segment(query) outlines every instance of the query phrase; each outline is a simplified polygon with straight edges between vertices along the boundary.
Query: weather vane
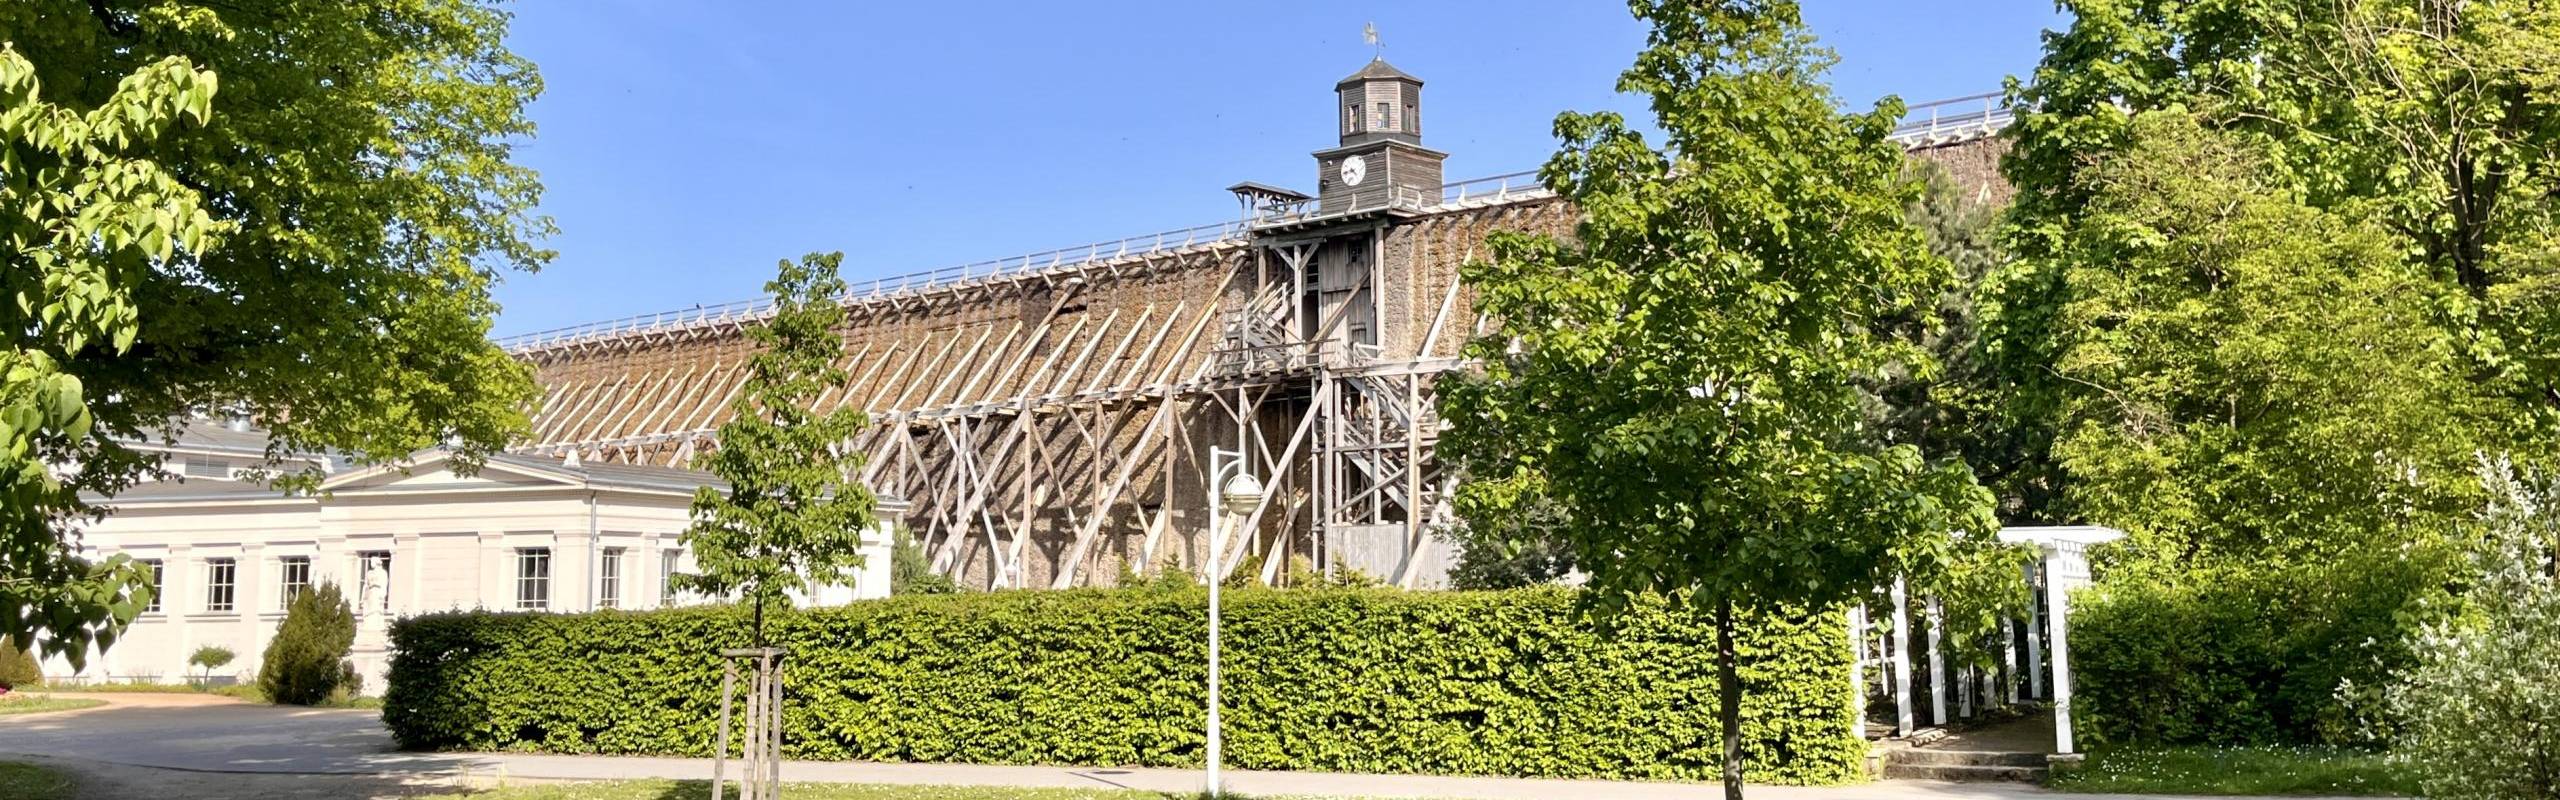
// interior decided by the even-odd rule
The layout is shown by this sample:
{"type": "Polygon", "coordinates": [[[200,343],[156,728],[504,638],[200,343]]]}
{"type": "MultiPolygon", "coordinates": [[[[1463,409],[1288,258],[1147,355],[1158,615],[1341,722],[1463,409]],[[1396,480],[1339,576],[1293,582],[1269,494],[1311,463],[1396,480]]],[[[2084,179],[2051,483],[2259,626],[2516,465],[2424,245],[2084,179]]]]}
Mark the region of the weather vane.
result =
{"type": "Polygon", "coordinates": [[[1382,59],[1383,55],[1383,49],[1377,28],[1373,21],[1364,24],[1363,34],[1365,43],[1372,45],[1375,49],[1374,57],[1382,59]]]}

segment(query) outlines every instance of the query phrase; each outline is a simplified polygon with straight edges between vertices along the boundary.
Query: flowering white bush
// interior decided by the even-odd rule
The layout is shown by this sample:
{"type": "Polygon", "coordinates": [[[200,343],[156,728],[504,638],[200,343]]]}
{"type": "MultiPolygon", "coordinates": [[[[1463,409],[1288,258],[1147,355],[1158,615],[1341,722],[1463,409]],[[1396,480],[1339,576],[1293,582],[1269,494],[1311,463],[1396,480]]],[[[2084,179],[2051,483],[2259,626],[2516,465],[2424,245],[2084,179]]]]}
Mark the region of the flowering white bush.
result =
{"type": "Polygon", "coordinates": [[[2560,645],[2560,584],[2554,577],[2555,546],[2560,546],[2560,482],[2529,472],[2521,475],[2505,460],[2484,463],[2480,472],[2492,500],[2473,532],[2470,585],[2462,590],[2464,610],[2446,621],[2422,627],[2415,643],[2417,663],[2390,692],[2391,706],[2403,723],[2403,750],[2417,769],[2426,795],[2446,800],[2560,798],[2560,645]]]}

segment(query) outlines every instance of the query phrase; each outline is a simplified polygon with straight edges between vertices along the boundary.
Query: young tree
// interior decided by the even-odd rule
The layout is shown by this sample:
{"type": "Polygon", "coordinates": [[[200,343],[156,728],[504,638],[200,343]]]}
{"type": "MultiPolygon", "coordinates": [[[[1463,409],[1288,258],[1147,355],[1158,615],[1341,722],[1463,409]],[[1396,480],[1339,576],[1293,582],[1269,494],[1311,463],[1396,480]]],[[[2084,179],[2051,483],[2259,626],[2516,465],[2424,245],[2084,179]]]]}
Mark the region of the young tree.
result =
{"type": "Polygon", "coordinates": [[[873,523],[873,497],[858,479],[861,460],[850,444],[868,421],[860,409],[849,405],[821,414],[811,407],[820,394],[846,388],[851,378],[837,363],[843,346],[836,328],[845,315],[839,300],[846,288],[838,273],[842,253],[808,254],[797,264],[783,260],[776,278],[765,286],[775,302],[771,315],[748,332],[763,349],[750,361],[749,374],[729,420],[719,428],[719,446],[702,464],[728,486],[700,488],[692,505],[693,522],[682,538],[695,554],[699,572],[676,576],[679,587],[721,596],[737,593],[754,608],[753,637],[762,647],[766,606],[787,600],[787,593],[808,586],[841,583],[862,563],[859,535],[873,523]]]}
{"type": "Polygon", "coordinates": [[[269,702],[309,706],[326,701],[342,688],[352,689],[353,672],[348,660],[356,630],[353,612],[335,583],[325,581],[298,594],[288,606],[287,614],[265,650],[256,680],[269,702]]]}
{"type": "Polygon", "coordinates": [[[1861,380],[1896,364],[1925,372],[1927,354],[1913,342],[1881,335],[1883,318],[1911,314],[1939,298],[1951,275],[1903,215],[1916,190],[1890,133],[1902,108],[1890,99],[1866,114],[1843,114],[1821,77],[1834,58],[1810,39],[1794,3],[1745,0],[1649,0],[1632,4],[1653,31],[1618,88],[1647,95],[1666,143],[1658,150],[1616,114],[1560,114],[1555,127],[1564,144],[1541,178],[1584,214],[1571,239],[1497,234],[1493,261],[1468,265],[1465,276],[1498,329],[1467,346],[1484,373],[1445,392],[1446,448],[1469,454],[1508,454],[1496,475],[1539,479],[1575,522],[1564,531],[1601,609],[1623,608],[1638,593],[1671,592],[1715,619],[1726,796],[1741,795],[1740,681],[1733,638],[1738,610],[1817,614],[1944,551],[1954,531],[1992,532],[1991,499],[1960,463],[1932,467],[1912,445],[1884,445],[1862,419],[1861,380]]]}
{"type": "Polygon", "coordinates": [[[903,525],[894,532],[892,547],[891,590],[892,595],[950,594],[958,592],[957,584],[946,576],[934,571],[929,557],[903,525]]]}
{"type": "Polygon", "coordinates": [[[203,681],[209,683],[211,671],[225,666],[233,661],[237,655],[227,647],[209,644],[200,646],[190,654],[187,664],[203,670],[201,677],[203,681]]]}
{"type": "Polygon", "coordinates": [[[550,256],[535,244],[551,226],[534,212],[541,188],[531,171],[511,162],[513,144],[533,132],[525,110],[541,86],[531,65],[504,49],[506,14],[482,0],[307,3],[288,0],[43,0],[0,4],[0,38],[11,42],[0,82],[0,299],[0,383],[0,636],[21,641],[41,631],[45,650],[78,658],[146,604],[147,570],[124,560],[84,564],[67,540],[84,492],[116,493],[159,466],[124,442],[163,435],[193,408],[237,410],[257,416],[272,434],[271,452],[328,450],[378,462],[451,440],[467,465],[523,430],[530,373],[488,341],[491,284],[503,270],[535,268],[550,256]]]}

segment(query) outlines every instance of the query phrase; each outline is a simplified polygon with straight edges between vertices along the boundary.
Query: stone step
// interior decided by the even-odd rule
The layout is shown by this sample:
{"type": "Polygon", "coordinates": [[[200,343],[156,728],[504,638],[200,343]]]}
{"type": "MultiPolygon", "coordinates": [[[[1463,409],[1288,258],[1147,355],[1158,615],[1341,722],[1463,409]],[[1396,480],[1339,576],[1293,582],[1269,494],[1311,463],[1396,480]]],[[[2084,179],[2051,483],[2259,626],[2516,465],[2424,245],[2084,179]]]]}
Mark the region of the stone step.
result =
{"type": "Polygon", "coordinates": [[[1913,748],[1894,751],[1888,759],[1893,763],[1942,765],[1957,766],[2004,766],[2045,767],[2049,761],[2045,753],[1947,750],[1913,748]]]}
{"type": "Polygon", "coordinates": [[[1928,780],[1970,782],[2016,782],[2039,783],[2046,779],[2048,770],[2044,767],[1893,763],[1884,767],[1883,778],[1891,780],[1928,780]]]}

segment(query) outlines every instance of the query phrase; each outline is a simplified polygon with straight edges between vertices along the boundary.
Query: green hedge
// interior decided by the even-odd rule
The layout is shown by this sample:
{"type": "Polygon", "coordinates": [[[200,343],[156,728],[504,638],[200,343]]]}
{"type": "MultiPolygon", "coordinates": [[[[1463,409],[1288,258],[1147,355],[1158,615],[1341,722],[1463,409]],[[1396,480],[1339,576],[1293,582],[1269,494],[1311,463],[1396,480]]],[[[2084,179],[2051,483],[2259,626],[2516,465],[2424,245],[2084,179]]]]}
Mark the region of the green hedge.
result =
{"type": "Polygon", "coordinates": [[[2409,636],[2445,595],[2451,561],[2426,547],[2350,556],[2326,563],[2286,567],[2214,567],[2195,570],[2176,580],[2111,580],[2074,594],[2070,617],[2075,720],[2081,733],[2098,742],[2150,745],[2372,744],[2379,710],[2372,694],[2410,663],[2409,636]],[[2362,689],[2341,694],[2345,684],[2362,689]]]}
{"type": "MultiPolygon", "coordinates": [[[[1625,616],[1614,636],[1602,636],[1578,618],[1567,591],[1412,593],[1369,589],[1231,592],[1224,617],[1226,760],[1232,768],[1572,777],[1703,779],[1716,775],[1717,728],[1711,628],[1702,619],[1649,606],[1625,616]]],[[[1203,757],[1205,600],[1198,590],[1118,589],[897,598],[782,616],[773,637],[794,653],[786,674],[785,750],[802,759],[1196,767],[1203,757]]],[[[713,651],[744,644],[743,612],[717,607],[576,615],[453,613],[398,622],[383,719],[404,748],[708,756],[720,677],[713,651]]],[[[1744,726],[1753,781],[1817,784],[1851,779],[1866,748],[1853,733],[1845,632],[1836,614],[1812,620],[1752,617],[1738,645],[1746,660],[1744,726]]]]}

